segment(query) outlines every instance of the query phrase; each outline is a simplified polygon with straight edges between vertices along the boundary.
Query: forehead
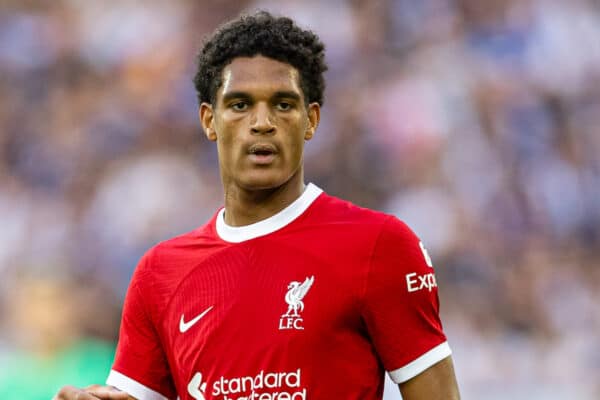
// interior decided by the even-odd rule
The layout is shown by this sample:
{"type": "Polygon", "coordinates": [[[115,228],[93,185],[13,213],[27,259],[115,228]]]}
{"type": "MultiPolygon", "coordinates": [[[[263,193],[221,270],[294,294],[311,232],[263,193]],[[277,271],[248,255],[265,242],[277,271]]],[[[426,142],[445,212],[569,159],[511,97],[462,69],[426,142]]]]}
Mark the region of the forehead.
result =
{"type": "Polygon", "coordinates": [[[231,92],[243,92],[257,95],[266,94],[277,91],[293,91],[302,95],[299,83],[299,73],[297,69],[286,63],[262,56],[256,56],[252,57],[240,57],[236,58],[228,65],[223,70],[223,83],[219,91],[222,96],[231,92]]]}

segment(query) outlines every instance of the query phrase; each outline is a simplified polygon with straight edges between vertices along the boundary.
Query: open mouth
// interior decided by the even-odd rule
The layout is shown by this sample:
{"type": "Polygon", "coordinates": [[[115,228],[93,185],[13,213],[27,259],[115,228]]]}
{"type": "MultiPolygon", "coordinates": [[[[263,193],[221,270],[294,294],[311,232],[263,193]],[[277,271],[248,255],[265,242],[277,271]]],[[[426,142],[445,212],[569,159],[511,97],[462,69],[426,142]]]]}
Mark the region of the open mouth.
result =
{"type": "Polygon", "coordinates": [[[252,154],[260,156],[267,156],[272,154],[274,153],[270,150],[264,149],[256,149],[258,150],[254,150],[250,153],[252,154]]]}
{"type": "Polygon", "coordinates": [[[249,153],[254,155],[261,156],[267,156],[275,154],[277,152],[275,147],[271,145],[265,144],[255,144],[257,145],[252,145],[249,149],[249,153]]]}
{"type": "Polygon", "coordinates": [[[273,146],[269,144],[256,144],[251,146],[248,150],[248,152],[252,161],[257,164],[264,165],[269,164],[273,162],[277,153],[277,149],[273,146]]]}

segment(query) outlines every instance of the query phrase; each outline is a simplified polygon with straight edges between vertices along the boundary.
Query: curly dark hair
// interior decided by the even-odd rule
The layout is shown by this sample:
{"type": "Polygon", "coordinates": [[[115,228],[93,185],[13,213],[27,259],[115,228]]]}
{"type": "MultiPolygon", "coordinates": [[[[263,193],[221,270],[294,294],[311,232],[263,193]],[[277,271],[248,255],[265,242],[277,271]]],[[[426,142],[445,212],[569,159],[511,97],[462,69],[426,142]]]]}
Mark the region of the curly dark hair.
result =
{"type": "Polygon", "coordinates": [[[311,31],[299,28],[292,19],[285,17],[276,17],[265,11],[260,11],[254,14],[242,16],[219,27],[210,37],[205,40],[204,45],[197,58],[198,66],[194,81],[199,102],[215,104],[216,94],[222,83],[222,71],[234,58],[261,55],[289,64],[297,69],[300,74],[300,86],[303,92],[306,103],[318,102],[322,106],[325,84],[323,74],[327,69],[324,59],[324,53],[325,47],[316,34],[311,31]]]}

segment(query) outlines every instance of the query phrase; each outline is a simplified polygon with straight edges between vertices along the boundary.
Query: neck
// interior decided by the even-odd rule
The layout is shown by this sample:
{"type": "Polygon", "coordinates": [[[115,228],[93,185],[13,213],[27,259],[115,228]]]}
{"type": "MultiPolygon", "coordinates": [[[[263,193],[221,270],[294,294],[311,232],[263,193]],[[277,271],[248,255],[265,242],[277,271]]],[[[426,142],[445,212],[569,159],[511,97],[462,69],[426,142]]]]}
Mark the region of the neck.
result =
{"type": "Polygon", "coordinates": [[[301,196],[304,190],[305,186],[302,176],[293,179],[278,187],[266,189],[247,189],[232,185],[229,187],[225,188],[225,223],[230,226],[243,226],[252,224],[268,218],[274,215],[284,209],[301,196]]]}

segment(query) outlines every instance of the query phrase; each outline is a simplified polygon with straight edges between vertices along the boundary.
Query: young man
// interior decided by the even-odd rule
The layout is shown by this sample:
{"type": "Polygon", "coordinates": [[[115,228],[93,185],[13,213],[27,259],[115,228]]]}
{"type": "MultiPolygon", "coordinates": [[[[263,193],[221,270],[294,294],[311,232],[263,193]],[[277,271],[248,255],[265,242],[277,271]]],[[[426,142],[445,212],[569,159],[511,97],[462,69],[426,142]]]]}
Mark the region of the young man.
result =
{"type": "Polygon", "coordinates": [[[459,399],[450,353],[438,314],[437,288],[432,264],[422,243],[407,226],[392,216],[364,209],[330,196],[313,184],[305,185],[303,174],[303,146],[317,131],[323,99],[324,46],[314,33],[298,28],[292,21],[262,12],[225,24],[207,41],[201,53],[195,82],[201,104],[199,114],[207,139],[216,142],[226,205],[204,227],[154,246],[142,259],[131,281],[125,302],[116,358],[105,387],[96,386],[83,390],[66,387],[56,396],[60,399],[174,399],[221,400],[382,399],[385,370],[398,385],[405,400],[459,399]]]}

